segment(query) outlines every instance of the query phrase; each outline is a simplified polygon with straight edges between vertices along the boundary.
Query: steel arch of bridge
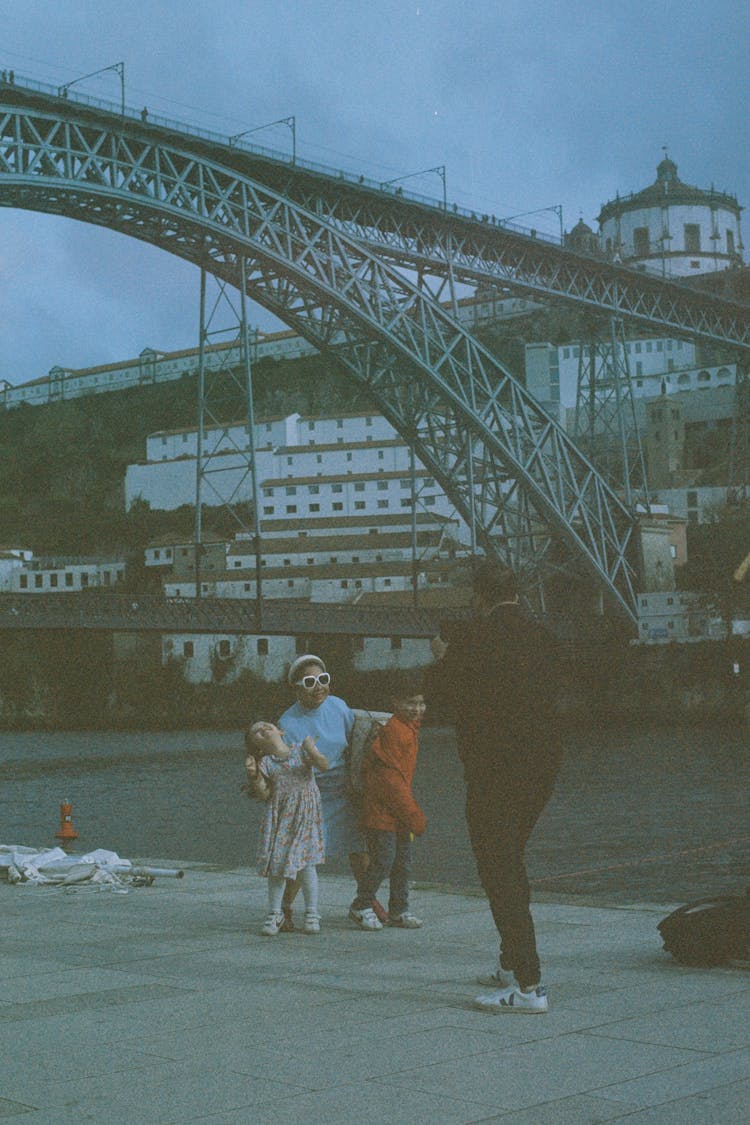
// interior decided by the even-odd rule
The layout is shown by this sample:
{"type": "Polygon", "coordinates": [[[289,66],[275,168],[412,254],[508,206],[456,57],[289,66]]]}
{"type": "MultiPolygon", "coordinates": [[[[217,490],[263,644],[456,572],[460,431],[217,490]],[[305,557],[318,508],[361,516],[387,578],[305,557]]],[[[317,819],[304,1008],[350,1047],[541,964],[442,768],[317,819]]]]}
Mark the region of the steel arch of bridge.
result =
{"type": "Polygon", "coordinates": [[[474,519],[482,544],[518,569],[540,574],[568,564],[588,570],[627,614],[634,618],[637,537],[633,516],[564,432],[525,390],[444,308],[386,259],[290,199],[221,164],[159,140],[127,121],[90,121],[70,108],[56,114],[11,106],[0,107],[0,205],[50,212],[105,226],[162,247],[240,286],[238,261],[246,260],[246,293],[345,366],[415,449],[467,520],[474,519]]]}
{"type": "Polygon", "coordinates": [[[640,327],[728,346],[747,355],[750,350],[750,306],[622,266],[575,253],[544,240],[489,222],[487,216],[475,221],[442,213],[438,207],[421,207],[407,202],[346,191],[315,178],[298,175],[290,179],[286,194],[374,252],[412,270],[431,285],[431,292],[438,300],[447,298],[452,282],[489,283],[539,299],[551,298],[634,323],[640,327]]]}

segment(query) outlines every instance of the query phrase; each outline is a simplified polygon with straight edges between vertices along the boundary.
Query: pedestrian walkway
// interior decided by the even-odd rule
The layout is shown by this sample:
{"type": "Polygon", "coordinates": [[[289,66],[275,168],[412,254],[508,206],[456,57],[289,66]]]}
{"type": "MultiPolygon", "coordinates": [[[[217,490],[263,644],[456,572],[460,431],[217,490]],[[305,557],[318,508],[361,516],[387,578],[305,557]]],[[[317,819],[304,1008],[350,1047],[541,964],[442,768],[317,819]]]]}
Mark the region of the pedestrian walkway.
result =
{"type": "MultiPolygon", "coordinates": [[[[552,1005],[547,1015],[488,1015],[472,1009],[475,973],[493,968],[498,948],[484,899],[416,885],[411,905],[426,922],[423,930],[358,931],[345,919],[353,884],[343,876],[321,878],[322,934],[257,936],[266,909],[265,882],[252,872],[183,864],[184,880],[164,879],[124,894],[105,889],[0,885],[0,1116],[29,1123],[92,1122],[109,1125],[200,1121],[259,1125],[291,1123],[460,1123],[498,1121],[512,1125],[569,1125],[626,1120],[634,1125],[720,1125],[750,1121],[750,974],[740,969],[701,970],[681,968],[663,951],[655,925],[671,906],[647,904],[608,908],[561,901],[535,902],[534,912],[552,1005]]],[[[175,861],[141,859],[142,863],[175,868],[175,861]]]]}

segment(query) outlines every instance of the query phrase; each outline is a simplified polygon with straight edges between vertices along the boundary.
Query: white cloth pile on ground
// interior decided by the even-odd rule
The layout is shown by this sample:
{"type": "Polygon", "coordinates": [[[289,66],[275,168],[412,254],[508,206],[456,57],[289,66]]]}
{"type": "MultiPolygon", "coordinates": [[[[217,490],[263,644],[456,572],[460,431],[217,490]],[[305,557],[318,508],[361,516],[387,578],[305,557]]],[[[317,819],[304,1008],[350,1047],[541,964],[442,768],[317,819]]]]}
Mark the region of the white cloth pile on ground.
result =
{"type": "Polygon", "coordinates": [[[50,885],[70,890],[86,886],[125,894],[132,887],[152,884],[156,874],[182,877],[183,871],[132,866],[131,860],[121,858],[115,852],[97,849],[80,856],[67,854],[62,848],[40,849],[16,845],[0,845],[0,875],[4,874],[9,884],[50,885]]]}

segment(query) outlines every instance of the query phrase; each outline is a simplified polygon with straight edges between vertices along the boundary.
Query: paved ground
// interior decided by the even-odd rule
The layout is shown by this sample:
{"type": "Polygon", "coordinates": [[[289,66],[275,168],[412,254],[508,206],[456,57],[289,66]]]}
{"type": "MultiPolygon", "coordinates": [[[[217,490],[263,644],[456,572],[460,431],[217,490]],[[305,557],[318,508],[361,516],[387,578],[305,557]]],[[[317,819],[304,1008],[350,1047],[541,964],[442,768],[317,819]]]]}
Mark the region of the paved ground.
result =
{"type": "Polygon", "coordinates": [[[739,969],[701,970],[681,968],[662,950],[655,926],[671,905],[637,904],[610,907],[543,900],[534,907],[552,1006],[547,1016],[493,1016],[472,1010],[473,973],[493,966],[497,945],[483,898],[415,886],[411,905],[425,918],[424,930],[363,934],[344,920],[352,882],[329,875],[322,880],[324,928],[320,936],[256,936],[265,908],[265,882],[250,872],[192,864],[181,881],[163,879],[125,895],[85,888],[71,891],[0,884],[0,1118],[18,1116],[25,1124],[92,1121],[105,1125],[202,1121],[234,1123],[463,1123],[499,1120],[513,1125],[574,1125],[625,1120],[637,1125],[746,1125],[750,1115],[750,975],[739,969]]]}

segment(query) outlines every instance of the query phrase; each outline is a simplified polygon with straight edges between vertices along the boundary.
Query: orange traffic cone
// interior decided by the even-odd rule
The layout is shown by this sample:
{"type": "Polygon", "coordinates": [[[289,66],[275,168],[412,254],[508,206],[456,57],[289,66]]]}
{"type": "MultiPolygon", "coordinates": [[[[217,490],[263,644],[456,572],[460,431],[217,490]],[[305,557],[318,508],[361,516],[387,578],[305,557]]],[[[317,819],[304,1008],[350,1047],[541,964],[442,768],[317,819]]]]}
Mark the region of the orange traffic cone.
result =
{"type": "Polygon", "coordinates": [[[72,806],[70,802],[64,801],[60,806],[61,825],[59,830],[54,836],[63,840],[71,840],[77,838],[79,834],[74,828],[72,822],[72,806]]]}

